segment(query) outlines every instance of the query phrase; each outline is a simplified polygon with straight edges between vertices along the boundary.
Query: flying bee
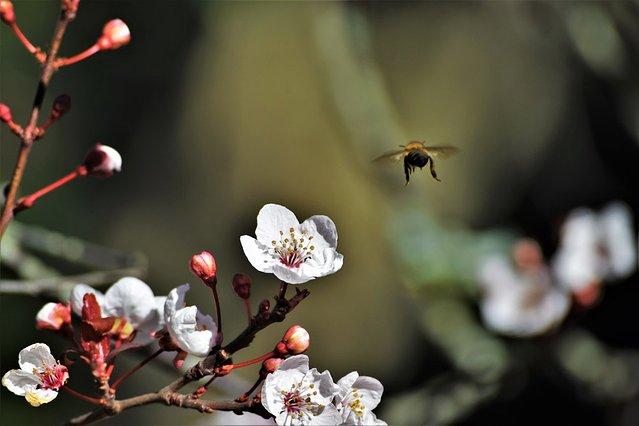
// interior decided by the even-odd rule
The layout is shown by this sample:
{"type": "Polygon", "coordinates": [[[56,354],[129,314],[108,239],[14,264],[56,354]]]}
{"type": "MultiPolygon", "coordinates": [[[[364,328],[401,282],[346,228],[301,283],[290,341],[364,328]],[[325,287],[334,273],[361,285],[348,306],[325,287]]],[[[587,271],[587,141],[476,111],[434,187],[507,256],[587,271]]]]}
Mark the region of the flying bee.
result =
{"type": "Polygon", "coordinates": [[[434,162],[434,158],[446,158],[458,152],[458,148],[450,146],[425,146],[424,142],[420,141],[412,141],[405,145],[398,145],[403,149],[398,151],[387,153],[375,159],[374,162],[391,161],[395,162],[403,159],[404,165],[404,170],[407,186],[410,180],[410,174],[414,172],[417,167],[421,169],[430,163],[430,173],[435,180],[440,181],[435,170],[434,162]]]}

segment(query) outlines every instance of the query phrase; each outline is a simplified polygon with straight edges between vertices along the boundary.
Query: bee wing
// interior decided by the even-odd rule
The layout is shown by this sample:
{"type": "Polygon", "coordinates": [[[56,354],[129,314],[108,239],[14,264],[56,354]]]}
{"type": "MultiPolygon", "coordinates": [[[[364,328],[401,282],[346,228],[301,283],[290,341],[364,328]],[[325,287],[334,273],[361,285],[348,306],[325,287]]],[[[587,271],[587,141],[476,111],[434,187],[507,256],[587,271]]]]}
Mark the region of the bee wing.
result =
{"type": "Polygon", "coordinates": [[[432,157],[445,159],[459,152],[458,148],[451,146],[424,146],[424,150],[427,154],[432,156],[432,157]]]}
{"type": "Polygon", "coordinates": [[[373,160],[375,162],[394,162],[402,160],[406,154],[407,153],[404,150],[398,151],[389,152],[378,157],[373,160]]]}

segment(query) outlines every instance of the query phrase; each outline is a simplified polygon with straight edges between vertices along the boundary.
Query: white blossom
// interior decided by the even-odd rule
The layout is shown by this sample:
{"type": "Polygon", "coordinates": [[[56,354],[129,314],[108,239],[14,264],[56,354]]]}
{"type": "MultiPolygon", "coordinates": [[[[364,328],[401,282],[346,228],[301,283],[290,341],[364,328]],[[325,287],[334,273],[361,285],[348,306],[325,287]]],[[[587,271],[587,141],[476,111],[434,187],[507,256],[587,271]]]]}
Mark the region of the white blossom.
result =
{"type": "Polygon", "coordinates": [[[570,297],[564,289],[553,286],[548,269],[543,265],[533,270],[522,271],[516,270],[511,262],[505,257],[496,256],[483,260],[480,266],[478,279],[483,291],[483,295],[480,305],[482,317],[487,327],[501,334],[519,337],[528,337],[542,334],[552,329],[562,322],[570,307],[570,297]]]}
{"type": "Polygon", "coordinates": [[[36,407],[49,402],[56,398],[59,390],[64,384],[69,377],[68,372],[66,367],[58,363],[52,355],[48,346],[42,343],[35,343],[21,350],[19,354],[19,363],[20,369],[13,369],[4,374],[2,381],[2,385],[15,394],[20,396],[24,396],[28,403],[36,407]]]}
{"type": "Polygon", "coordinates": [[[80,284],[75,286],[72,291],[70,301],[73,310],[76,314],[81,315],[84,295],[88,293],[94,294],[104,317],[111,316],[125,318],[137,332],[132,344],[141,345],[150,343],[153,339],[152,333],[164,327],[164,305],[166,300],[166,296],[154,296],[153,292],[147,284],[135,277],[124,277],[111,286],[104,295],[88,285],[80,284]]]}
{"type": "Polygon", "coordinates": [[[207,356],[211,349],[217,342],[218,337],[216,325],[211,316],[202,314],[195,305],[186,307],[185,302],[185,295],[190,287],[188,283],[171,290],[167,298],[164,307],[164,317],[167,329],[173,341],[184,351],[194,356],[203,357],[207,356]]]}
{"type": "Polygon", "coordinates": [[[283,361],[278,370],[266,377],[261,393],[261,401],[266,410],[274,416],[278,425],[334,425],[341,424],[341,416],[333,402],[334,397],[339,394],[340,389],[333,381],[329,371],[320,373],[315,369],[309,369],[309,361],[307,355],[296,355],[283,361]]]}
{"type": "Polygon", "coordinates": [[[276,275],[280,280],[292,284],[300,284],[316,278],[328,275],[338,271],[343,266],[343,256],[336,251],[338,236],[334,222],[328,216],[316,215],[311,217],[300,224],[294,213],[281,205],[273,204],[267,204],[259,212],[257,218],[256,238],[245,235],[240,238],[244,252],[251,264],[259,271],[276,275]]]}
{"type": "Polygon", "coordinates": [[[594,284],[599,284],[604,280],[613,280],[623,278],[633,273],[637,268],[638,261],[631,214],[629,208],[624,204],[618,202],[609,204],[599,215],[590,209],[582,208],[572,211],[562,226],[560,244],[553,262],[553,270],[559,282],[572,291],[579,291],[594,284]]]}
{"type": "Polygon", "coordinates": [[[351,372],[338,381],[337,385],[340,389],[336,405],[341,414],[343,424],[348,425],[387,425],[384,421],[377,419],[376,415],[372,412],[377,406],[381,400],[383,392],[383,385],[377,379],[365,376],[361,376],[356,372],[351,372]]]}

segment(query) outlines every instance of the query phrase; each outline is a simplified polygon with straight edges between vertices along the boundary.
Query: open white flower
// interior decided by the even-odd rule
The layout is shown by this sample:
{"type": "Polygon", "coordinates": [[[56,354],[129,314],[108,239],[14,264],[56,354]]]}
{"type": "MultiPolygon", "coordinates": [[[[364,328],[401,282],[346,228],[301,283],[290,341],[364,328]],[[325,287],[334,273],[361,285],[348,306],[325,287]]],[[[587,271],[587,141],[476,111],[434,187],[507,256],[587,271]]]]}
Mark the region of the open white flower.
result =
{"type": "Polygon", "coordinates": [[[312,216],[300,224],[294,213],[285,207],[275,204],[267,204],[259,212],[257,218],[256,238],[245,235],[240,238],[244,252],[251,264],[259,271],[276,275],[280,280],[292,284],[301,284],[313,279],[337,272],[343,266],[343,256],[336,251],[338,237],[334,222],[328,216],[318,215],[312,216]]]}
{"type": "Polygon", "coordinates": [[[188,283],[171,290],[166,300],[164,310],[164,317],[167,330],[174,343],[182,350],[192,355],[199,357],[206,357],[218,340],[217,327],[211,316],[202,314],[196,306],[185,306],[185,295],[190,287],[188,283]]]}
{"type": "Polygon", "coordinates": [[[553,269],[560,283],[573,291],[579,291],[593,284],[598,284],[602,281],[623,278],[633,273],[637,268],[637,251],[632,223],[632,216],[628,206],[619,202],[609,204],[599,215],[587,208],[576,209],[568,217],[562,227],[560,245],[554,259],[553,269]]]}
{"type": "Polygon", "coordinates": [[[378,419],[372,410],[376,408],[380,401],[383,393],[383,385],[377,379],[365,376],[361,376],[356,372],[351,372],[338,381],[337,385],[340,389],[336,405],[341,414],[343,424],[348,425],[386,425],[386,422],[378,419]]]}
{"type": "Polygon", "coordinates": [[[126,319],[137,332],[132,344],[141,345],[150,343],[153,339],[152,333],[164,327],[164,305],[167,297],[161,296],[154,296],[153,292],[147,284],[135,277],[124,277],[111,286],[104,295],[88,285],[80,284],[75,286],[72,291],[70,301],[73,310],[76,314],[81,315],[84,295],[88,293],[94,294],[104,316],[122,317],[126,319]]]}
{"type": "Polygon", "coordinates": [[[45,344],[41,343],[35,343],[21,350],[19,354],[19,363],[20,369],[14,369],[7,372],[2,379],[2,384],[15,394],[20,396],[24,396],[28,403],[36,407],[49,402],[56,398],[59,390],[65,383],[69,376],[67,367],[58,363],[51,354],[49,347],[45,344]]]}
{"type": "Polygon", "coordinates": [[[278,370],[266,377],[261,393],[261,401],[266,410],[275,416],[276,424],[281,425],[336,425],[342,422],[341,416],[337,409],[332,402],[335,396],[339,393],[340,389],[333,381],[329,371],[320,373],[315,369],[309,369],[309,361],[307,355],[296,355],[283,361],[278,370]]]}
{"type": "Polygon", "coordinates": [[[568,313],[570,306],[570,298],[565,290],[552,285],[548,269],[543,265],[533,270],[521,271],[515,269],[511,262],[505,257],[497,256],[483,260],[480,266],[478,279],[484,293],[480,305],[482,317],[487,327],[501,334],[517,337],[528,337],[542,334],[556,327],[568,313]]]}

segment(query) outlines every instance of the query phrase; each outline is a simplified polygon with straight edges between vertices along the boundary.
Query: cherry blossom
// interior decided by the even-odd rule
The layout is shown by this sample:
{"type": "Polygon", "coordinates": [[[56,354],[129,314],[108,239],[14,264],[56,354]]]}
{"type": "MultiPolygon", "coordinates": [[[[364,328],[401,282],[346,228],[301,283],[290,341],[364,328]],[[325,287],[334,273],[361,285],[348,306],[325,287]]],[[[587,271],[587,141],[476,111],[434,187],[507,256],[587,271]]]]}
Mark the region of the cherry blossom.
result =
{"type": "Polygon", "coordinates": [[[71,310],[68,305],[60,303],[49,302],[44,305],[36,315],[36,328],[41,329],[56,330],[60,330],[62,327],[71,323],[71,310]]]}
{"type": "Polygon", "coordinates": [[[528,337],[542,334],[552,329],[560,323],[568,313],[570,306],[570,298],[565,290],[552,285],[551,277],[548,268],[543,264],[527,270],[516,270],[509,258],[497,256],[483,260],[479,270],[479,282],[484,292],[480,307],[483,320],[488,327],[501,334],[519,337],[528,337]]]}
{"type": "Polygon", "coordinates": [[[147,284],[135,277],[126,277],[119,280],[109,288],[105,295],[89,286],[82,284],[77,285],[73,288],[70,299],[72,309],[77,315],[82,315],[83,298],[86,293],[94,294],[104,316],[120,317],[125,319],[137,331],[133,343],[139,345],[149,344],[153,339],[152,333],[164,327],[164,305],[166,300],[166,296],[154,296],[153,292],[147,284]]]}
{"type": "Polygon", "coordinates": [[[383,390],[383,386],[377,379],[365,376],[361,376],[356,372],[351,372],[338,381],[337,385],[340,389],[336,405],[341,414],[343,423],[349,425],[387,425],[384,421],[377,419],[376,415],[371,411],[380,403],[383,390]]]}
{"type": "Polygon", "coordinates": [[[278,370],[266,377],[261,393],[261,401],[266,410],[274,416],[278,425],[336,425],[342,422],[341,416],[332,401],[336,395],[340,392],[340,388],[334,383],[328,370],[320,373],[315,369],[309,369],[309,358],[305,355],[296,355],[283,361],[278,370]]]}
{"type": "Polygon", "coordinates": [[[173,342],[183,351],[195,356],[202,357],[206,356],[217,342],[218,337],[216,325],[211,316],[202,314],[196,306],[185,306],[185,296],[190,287],[188,283],[171,290],[167,298],[164,307],[164,317],[166,324],[166,328],[173,342]]]}
{"type": "Polygon", "coordinates": [[[240,238],[244,252],[251,264],[259,271],[276,275],[281,280],[290,284],[299,284],[337,272],[343,266],[343,256],[336,251],[338,236],[334,222],[328,216],[316,215],[311,217],[300,224],[293,212],[283,206],[275,204],[267,204],[259,212],[257,218],[256,238],[245,235],[240,238]]]}
{"type": "Polygon", "coordinates": [[[14,369],[7,372],[2,379],[2,385],[6,387],[15,394],[20,396],[24,396],[28,403],[36,407],[49,402],[56,398],[59,390],[65,383],[69,377],[67,367],[59,364],[51,354],[50,348],[46,344],[40,343],[35,343],[21,350],[19,354],[19,363],[20,369],[14,369]]]}

